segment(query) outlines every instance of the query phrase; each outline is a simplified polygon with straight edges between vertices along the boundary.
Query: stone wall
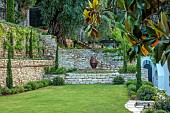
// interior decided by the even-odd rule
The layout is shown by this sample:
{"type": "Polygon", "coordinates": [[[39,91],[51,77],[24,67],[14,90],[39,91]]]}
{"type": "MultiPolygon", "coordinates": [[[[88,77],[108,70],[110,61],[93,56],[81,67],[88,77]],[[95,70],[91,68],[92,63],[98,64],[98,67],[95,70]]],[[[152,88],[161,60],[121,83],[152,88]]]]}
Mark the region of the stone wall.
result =
{"type": "Polygon", "coordinates": [[[68,69],[73,68],[84,69],[91,68],[90,63],[89,65],[90,57],[92,56],[96,56],[99,62],[98,66],[99,68],[101,64],[110,65],[110,66],[113,70],[116,67],[121,67],[123,66],[123,62],[122,61],[118,61],[116,60],[120,58],[119,57],[115,57],[115,58],[109,56],[113,55],[112,56],[116,54],[112,53],[102,53],[102,50],[99,50],[93,51],[90,49],[61,49],[60,47],[59,52],[59,67],[64,67],[68,69]]]}
{"type": "MultiPolygon", "coordinates": [[[[44,75],[45,78],[53,79],[54,77],[59,76],[64,78],[65,80],[65,84],[112,84],[112,82],[114,78],[114,77],[119,76],[125,77],[124,78],[126,82],[129,79],[136,79],[136,74],[134,73],[123,74],[115,73],[90,73],[92,74],[86,73],[68,73],[65,75],[62,74],[58,75],[44,75]]],[[[148,69],[142,69],[142,75],[141,77],[143,81],[148,81],[147,70],[148,69]]]]}
{"type": "MultiPolygon", "coordinates": [[[[44,73],[44,68],[45,66],[49,66],[53,65],[54,61],[52,60],[12,60],[12,70],[13,80],[14,86],[21,85],[25,84],[30,81],[36,81],[41,79],[44,77],[42,77],[44,73]]],[[[6,79],[7,67],[6,69],[7,60],[5,59],[1,59],[0,62],[0,84],[1,86],[5,86],[6,84],[6,79]]]]}

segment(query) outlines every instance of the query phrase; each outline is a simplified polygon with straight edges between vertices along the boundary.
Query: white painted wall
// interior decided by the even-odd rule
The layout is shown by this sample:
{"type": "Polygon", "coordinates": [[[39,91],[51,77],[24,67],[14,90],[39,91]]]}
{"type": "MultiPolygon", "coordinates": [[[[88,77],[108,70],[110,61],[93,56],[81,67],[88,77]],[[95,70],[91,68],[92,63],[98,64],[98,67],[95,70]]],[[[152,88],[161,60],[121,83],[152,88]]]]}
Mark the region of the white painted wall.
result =
{"type": "Polygon", "coordinates": [[[164,80],[165,78],[164,83],[164,87],[168,95],[170,95],[170,81],[169,83],[170,79],[169,80],[170,73],[168,69],[168,67],[167,60],[163,67],[164,71],[164,80]]]}

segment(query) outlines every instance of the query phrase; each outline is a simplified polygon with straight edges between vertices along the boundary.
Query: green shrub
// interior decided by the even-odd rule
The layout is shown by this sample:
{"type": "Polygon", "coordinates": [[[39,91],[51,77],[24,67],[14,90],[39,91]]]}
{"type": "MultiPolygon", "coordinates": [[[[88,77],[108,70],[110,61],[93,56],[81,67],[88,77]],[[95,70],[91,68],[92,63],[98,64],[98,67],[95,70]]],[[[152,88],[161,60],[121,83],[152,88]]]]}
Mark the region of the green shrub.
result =
{"type": "Polygon", "coordinates": [[[154,113],[168,113],[164,110],[158,110],[154,113]]]}
{"type": "Polygon", "coordinates": [[[168,96],[166,97],[158,99],[160,100],[155,101],[155,108],[158,110],[164,110],[170,112],[170,97],[168,96]]]}
{"type": "Polygon", "coordinates": [[[27,84],[25,85],[24,86],[25,91],[31,91],[32,90],[32,86],[27,84]]]}
{"type": "Polygon", "coordinates": [[[57,85],[55,86],[60,85],[64,85],[64,79],[61,77],[58,76],[54,78],[53,81],[53,85],[57,85]]]}
{"type": "Polygon", "coordinates": [[[44,87],[44,84],[40,82],[36,82],[37,86],[37,88],[41,88],[44,87]]]}
{"type": "Polygon", "coordinates": [[[36,82],[35,82],[31,82],[27,83],[27,85],[31,85],[33,91],[34,90],[38,88],[38,86],[36,82]]]}
{"type": "Polygon", "coordinates": [[[142,85],[149,85],[153,87],[154,86],[152,82],[146,81],[142,81],[142,85]]]}
{"type": "Polygon", "coordinates": [[[119,68],[118,71],[120,73],[124,73],[125,71],[125,69],[123,68],[119,68]]]}
{"type": "Polygon", "coordinates": [[[66,69],[62,67],[63,68],[58,68],[55,72],[55,74],[65,74],[66,73],[66,69]]]}
{"type": "Polygon", "coordinates": [[[39,82],[43,83],[44,87],[51,85],[50,81],[51,82],[49,79],[44,79],[39,82]]]}
{"type": "Polygon", "coordinates": [[[137,99],[137,95],[135,94],[134,94],[129,97],[133,100],[136,100],[137,99]]]}
{"type": "Polygon", "coordinates": [[[154,113],[154,110],[149,108],[150,109],[147,109],[143,112],[146,113],[154,113]]]}
{"type": "Polygon", "coordinates": [[[130,91],[132,91],[136,92],[136,85],[132,84],[128,85],[128,88],[126,88],[130,91]]]}
{"type": "Polygon", "coordinates": [[[127,66],[127,72],[130,73],[136,73],[136,65],[131,65],[127,66]]]}
{"type": "Polygon", "coordinates": [[[2,95],[10,95],[11,94],[11,90],[7,87],[3,87],[2,90],[2,95]]]}
{"type": "Polygon", "coordinates": [[[138,98],[142,100],[155,100],[155,96],[157,96],[157,94],[155,88],[150,86],[151,85],[144,85],[140,87],[137,91],[138,98]]]}
{"type": "Polygon", "coordinates": [[[21,93],[25,91],[24,87],[22,86],[17,86],[16,88],[16,92],[19,93],[21,93]]]}
{"type": "Polygon", "coordinates": [[[16,88],[12,88],[11,90],[11,94],[16,94],[17,93],[17,89],[16,88]]]}
{"type": "Polygon", "coordinates": [[[126,83],[127,88],[130,84],[132,84],[136,85],[137,81],[135,80],[129,79],[126,83]]]}
{"type": "Polygon", "coordinates": [[[116,76],[115,78],[114,76],[113,83],[113,84],[117,85],[122,84],[125,82],[124,78],[121,76],[116,76]]]}

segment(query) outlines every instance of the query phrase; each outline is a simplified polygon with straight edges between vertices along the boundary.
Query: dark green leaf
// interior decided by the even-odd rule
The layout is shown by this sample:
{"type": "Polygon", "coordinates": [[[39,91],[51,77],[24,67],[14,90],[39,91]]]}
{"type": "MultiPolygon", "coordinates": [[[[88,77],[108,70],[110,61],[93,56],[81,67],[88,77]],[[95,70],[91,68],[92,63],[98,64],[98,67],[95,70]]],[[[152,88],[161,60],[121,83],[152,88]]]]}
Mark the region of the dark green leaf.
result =
{"type": "Polygon", "coordinates": [[[156,60],[156,63],[160,63],[158,62],[160,61],[164,50],[163,49],[163,45],[164,47],[163,43],[160,42],[155,46],[154,51],[154,56],[156,60]]]}
{"type": "Polygon", "coordinates": [[[170,51],[167,58],[168,69],[170,73],[170,51]]]}
{"type": "Polygon", "coordinates": [[[157,35],[155,31],[155,30],[148,26],[146,26],[146,30],[147,30],[149,36],[152,37],[157,37],[157,35]]]}
{"type": "Polygon", "coordinates": [[[146,37],[148,38],[144,39],[144,42],[143,40],[144,45],[149,45],[153,44],[156,40],[156,38],[154,37],[146,37]]]}
{"type": "Polygon", "coordinates": [[[137,53],[139,52],[139,48],[138,45],[134,45],[132,47],[131,45],[132,52],[133,50],[136,54],[137,53]]]}
{"type": "Polygon", "coordinates": [[[116,27],[119,28],[122,32],[127,33],[129,32],[126,30],[124,25],[120,23],[116,23],[116,27]]]}
{"type": "Polygon", "coordinates": [[[151,53],[152,51],[150,47],[150,46],[144,44],[145,49],[149,52],[151,53]]]}
{"type": "Polygon", "coordinates": [[[141,39],[142,34],[141,31],[138,26],[135,25],[133,30],[133,34],[137,39],[141,39]]]}
{"type": "Polygon", "coordinates": [[[161,65],[163,66],[164,65],[166,61],[166,57],[165,54],[163,54],[161,60],[161,65]]]}

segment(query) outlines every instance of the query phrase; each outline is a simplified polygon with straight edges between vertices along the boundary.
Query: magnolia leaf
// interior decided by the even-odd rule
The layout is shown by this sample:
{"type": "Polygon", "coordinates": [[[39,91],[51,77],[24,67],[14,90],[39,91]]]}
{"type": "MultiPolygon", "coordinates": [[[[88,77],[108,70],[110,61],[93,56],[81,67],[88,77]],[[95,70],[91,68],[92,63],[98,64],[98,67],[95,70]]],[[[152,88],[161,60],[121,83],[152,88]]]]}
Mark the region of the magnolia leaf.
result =
{"type": "Polygon", "coordinates": [[[151,52],[149,53],[153,52],[151,48],[150,47],[150,46],[144,44],[145,49],[149,52],[151,52]]]}
{"type": "Polygon", "coordinates": [[[120,8],[125,10],[126,6],[125,8],[125,1],[123,0],[118,0],[117,3],[118,7],[120,7],[120,8]]]}
{"type": "Polygon", "coordinates": [[[134,0],[126,0],[125,4],[126,2],[126,9],[127,9],[133,4],[134,0]]]}
{"type": "Polygon", "coordinates": [[[152,42],[152,47],[156,46],[158,44],[159,40],[157,38],[153,44],[152,42]]]}
{"type": "Polygon", "coordinates": [[[147,7],[147,6],[146,2],[140,2],[142,3],[137,2],[137,7],[140,9],[146,9],[147,7]]]}
{"type": "Polygon", "coordinates": [[[155,30],[148,26],[146,26],[146,30],[147,30],[149,36],[152,37],[157,37],[157,35],[155,31],[155,30]]]}
{"type": "Polygon", "coordinates": [[[94,28],[92,28],[91,35],[94,40],[96,38],[99,37],[99,32],[94,28]]]}
{"type": "Polygon", "coordinates": [[[123,33],[128,33],[128,31],[126,30],[124,25],[122,24],[117,22],[116,25],[116,27],[120,29],[120,31],[125,32],[123,33]]]}
{"type": "Polygon", "coordinates": [[[131,43],[133,44],[137,44],[137,40],[135,36],[131,34],[127,34],[127,36],[126,36],[131,43]]]}
{"type": "Polygon", "coordinates": [[[101,15],[97,15],[97,23],[100,24],[101,23],[100,16],[101,15]]]}
{"type": "Polygon", "coordinates": [[[161,22],[164,30],[167,35],[170,33],[169,27],[168,24],[168,20],[166,15],[163,11],[163,13],[161,13],[161,22]]]}
{"type": "Polygon", "coordinates": [[[147,20],[148,22],[155,31],[157,34],[162,34],[160,33],[165,34],[165,33],[160,27],[155,24],[150,20],[147,20]]]}
{"type": "Polygon", "coordinates": [[[163,49],[163,45],[164,47],[163,42],[162,44],[161,42],[157,44],[154,49],[154,56],[156,60],[156,63],[160,63],[158,62],[160,61],[164,50],[163,49]]]}
{"type": "Polygon", "coordinates": [[[93,8],[93,4],[89,1],[91,0],[88,0],[90,8],[93,8]]]}
{"type": "Polygon", "coordinates": [[[93,7],[95,10],[98,5],[98,0],[93,0],[93,7]]]}
{"type": "Polygon", "coordinates": [[[142,35],[142,33],[138,26],[135,25],[133,29],[133,35],[136,37],[138,38],[136,39],[140,39],[142,35]]]}
{"type": "Polygon", "coordinates": [[[161,65],[163,66],[165,63],[167,59],[166,58],[165,54],[163,54],[161,60],[161,65]]]}
{"type": "Polygon", "coordinates": [[[126,30],[130,32],[131,31],[131,27],[129,23],[129,19],[127,18],[125,21],[125,26],[126,30]]]}
{"type": "Polygon", "coordinates": [[[143,43],[146,45],[150,45],[154,43],[156,39],[155,37],[147,37],[147,38],[143,40],[143,43]]]}
{"type": "Polygon", "coordinates": [[[86,19],[87,19],[89,15],[89,12],[91,12],[86,10],[86,8],[83,13],[84,13],[85,20],[86,19]]]}
{"type": "Polygon", "coordinates": [[[142,50],[142,55],[145,56],[149,53],[148,52],[144,45],[142,45],[141,52],[142,50]]]}
{"type": "Polygon", "coordinates": [[[139,51],[139,49],[138,45],[132,45],[131,48],[131,50],[135,52],[136,53],[140,52],[139,51]]]}
{"type": "Polygon", "coordinates": [[[167,59],[168,69],[170,73],[170,51],[167,57],[167,59]]]}

